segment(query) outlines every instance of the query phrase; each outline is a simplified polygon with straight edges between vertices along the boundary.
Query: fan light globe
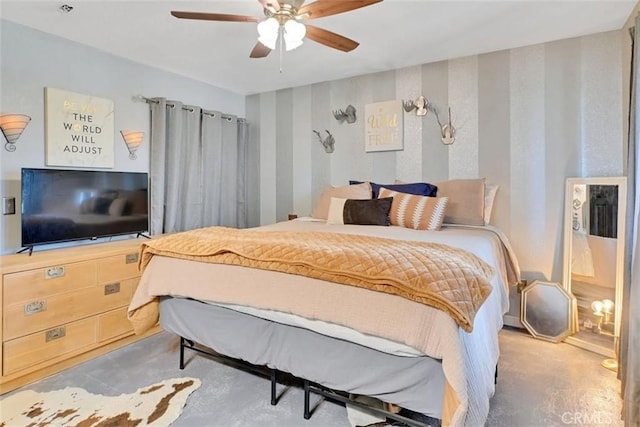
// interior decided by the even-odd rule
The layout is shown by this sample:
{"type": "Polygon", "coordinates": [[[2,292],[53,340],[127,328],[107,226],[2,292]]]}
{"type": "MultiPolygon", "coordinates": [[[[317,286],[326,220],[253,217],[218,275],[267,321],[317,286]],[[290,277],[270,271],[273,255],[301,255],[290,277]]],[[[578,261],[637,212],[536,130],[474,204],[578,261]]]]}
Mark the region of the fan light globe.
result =
{"type": "Polygon", "coordinates": [[[291,19],[285,23],[284,27],[285,33],[285,39],[296,40],[301,40],[305,37],[306,33],[306,26],[298,21],[291,19]]]}
{"type": "Polygon", "coordinates": [[[603,306],[603,310],[604,312],[609,314],[613,311],[614,303],[614,302],[608,299],[606,299],[602,301],[603,306]]]}
{"type": "Polygon", "coordinates": [[[286,50],[289,51],[295,49],[303,44],[303,39],[306,34],[306,26],[292,19],[286,22],[284,26],[284,38],[286,46],[286,50]]]}
{"type": "Polygon", "coordinates": [[[285,47],[286,51],[290,51],[299,47],[303,44],[303,41],[301,40],[293,40],[289,41],[285,36],[285,47]]]}
{"type": "Polygon", "coordinates": [[[268,18],[258,24],[257,28],[259,35],[258,41],[270,49],[274,50],[276,46],[276,42],[278,37],[279,25],[278,21],[274,18],[268,18]]]}

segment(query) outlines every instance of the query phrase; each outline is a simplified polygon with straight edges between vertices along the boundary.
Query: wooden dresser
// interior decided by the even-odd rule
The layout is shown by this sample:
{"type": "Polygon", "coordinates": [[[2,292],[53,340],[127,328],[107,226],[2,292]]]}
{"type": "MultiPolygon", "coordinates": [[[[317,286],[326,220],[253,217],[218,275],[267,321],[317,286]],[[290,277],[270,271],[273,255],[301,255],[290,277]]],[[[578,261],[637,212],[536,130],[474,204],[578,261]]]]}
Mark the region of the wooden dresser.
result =
{"type": "Polygon", "coordinates": [[[2,290],[0,294],[1,322],[0,335],[1,339],[0,358],[2,365],[0,380],[0,394],[111,351],[159,331],[159,326],[140,336],[135,336],[126,315],[127,308],[139,281],[138,258],[141,239],[129,239],[120,241],[35,252],[29,257],[28,253],[0,256],[0,273],[2,277],[2,290]]]}

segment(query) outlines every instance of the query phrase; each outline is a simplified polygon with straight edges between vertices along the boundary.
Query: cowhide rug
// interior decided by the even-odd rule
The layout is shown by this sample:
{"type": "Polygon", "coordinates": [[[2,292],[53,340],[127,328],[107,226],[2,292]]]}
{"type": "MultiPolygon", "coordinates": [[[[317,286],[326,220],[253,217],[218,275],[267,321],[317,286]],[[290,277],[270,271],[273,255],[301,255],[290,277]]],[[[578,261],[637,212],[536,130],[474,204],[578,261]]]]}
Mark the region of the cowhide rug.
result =
{"type": "Polygon", "coordinates": [[[190,394],[201,386],[200,379],[190,378],[177,378],[168,380],[139,389],[134,393],[115,396],[94,395],[81,388],[70,388],[42,393],[28,390],[14,394],[0,401],[0,427],[47,426],[74,426],[83,427],[114,426],[121,427],[153,425],[158,426],[168,426],[178,418],[190,394]]]}

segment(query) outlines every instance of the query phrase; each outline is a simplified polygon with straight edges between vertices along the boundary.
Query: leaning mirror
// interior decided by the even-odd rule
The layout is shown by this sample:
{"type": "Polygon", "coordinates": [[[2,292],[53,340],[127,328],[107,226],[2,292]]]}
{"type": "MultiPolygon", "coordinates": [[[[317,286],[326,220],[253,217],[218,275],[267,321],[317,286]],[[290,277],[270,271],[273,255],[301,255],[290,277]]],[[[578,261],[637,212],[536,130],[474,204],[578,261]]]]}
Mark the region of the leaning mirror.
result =
{"type": "Polygon", "coordinates": [[[604,178],[568,178],[566,184],[564,230],[564,285],[567,291],[573,294],[577,301],[577,311],[574,315],[573,335],[565,341],[614,359],[620,327],[622,296],[622,281],[624,246],[626,199],[626,177],[606,177],[604,178]]]}
{"type": "Polygon", "coordinates": [[[530,285],[523,289],[521,297],[521,321],[525,327],[534,337],[553,342],[560,342],[570,334],[572,329],[572,318],[574,299],[559,283],[536,280],[530,285]]]}

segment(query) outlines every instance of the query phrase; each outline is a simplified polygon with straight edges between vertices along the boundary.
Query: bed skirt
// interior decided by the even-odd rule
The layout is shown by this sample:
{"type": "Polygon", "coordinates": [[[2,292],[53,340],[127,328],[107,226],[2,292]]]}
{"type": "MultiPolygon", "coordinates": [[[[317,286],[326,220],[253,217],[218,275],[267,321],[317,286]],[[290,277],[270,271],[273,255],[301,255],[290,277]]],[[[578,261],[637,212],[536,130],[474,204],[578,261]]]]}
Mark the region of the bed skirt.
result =
{"type": "Polygon", "coordinates": [[[329,388],[373,397],[431,417],[441,419],[445,382],[441,361],[426,356],[416,357],[405,357],[388,354],[357,344],[323,335],[306,329],[282,324],[235,311],[231,309],[184,298],[162,297],[160,303],[160,323],[165,330],[206,346],[221,354],[246,361],[255,365],[264,365],[322,385],[329,388]]]}

